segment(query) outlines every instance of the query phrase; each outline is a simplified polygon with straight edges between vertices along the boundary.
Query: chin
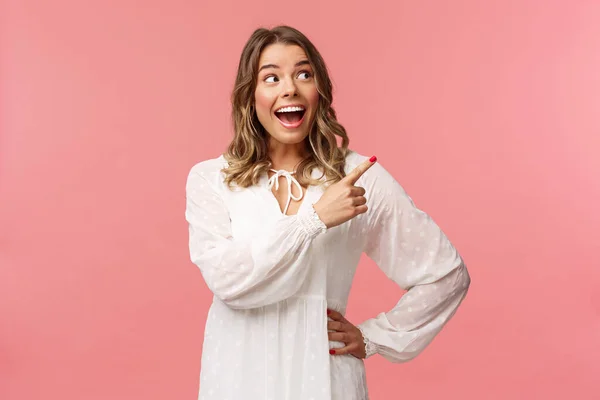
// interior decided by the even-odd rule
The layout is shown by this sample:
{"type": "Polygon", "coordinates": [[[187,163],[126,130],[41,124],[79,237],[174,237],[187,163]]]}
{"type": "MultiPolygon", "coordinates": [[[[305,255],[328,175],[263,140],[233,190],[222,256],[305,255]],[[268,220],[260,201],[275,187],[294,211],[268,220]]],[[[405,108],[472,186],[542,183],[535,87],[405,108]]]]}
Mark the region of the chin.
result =
{"type": "Polygon", "coordinates": [[[283,130],[279,127],[275,127],[272,131],[268,131],[268,132],[272,139],[276,140],[278,142],[285,144],[297,144],[302,142],[308,137],[308,133],[305,129],[295,131],[283,130]]]}
{"type": "Polygon", "coordinates": [[[284,134],[272,135],[273,139],[274,139],[279,142],[285,144],[297,144],[302,142],[306,139],[308,135],[306,133],[298,134],[294,134],[286,133],[288,134],[284,134]]]}

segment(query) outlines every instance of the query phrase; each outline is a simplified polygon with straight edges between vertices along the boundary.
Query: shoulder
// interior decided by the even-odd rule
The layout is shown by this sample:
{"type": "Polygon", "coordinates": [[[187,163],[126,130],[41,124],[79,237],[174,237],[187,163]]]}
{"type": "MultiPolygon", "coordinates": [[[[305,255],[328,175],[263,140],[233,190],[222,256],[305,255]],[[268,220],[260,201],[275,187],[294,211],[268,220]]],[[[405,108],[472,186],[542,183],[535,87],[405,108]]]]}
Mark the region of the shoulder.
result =
{"type": "MultiPolygon", "coordinates": [[[[376,180],[380,183],[385,183],[388,185],[398,184],[398,183],[388,170],[385,169],[380,160],[378,160],[375,164],[368,169],[361,177],[357,183],[363,185],[374,184],[376,180]]],[[[367,160],[372,156],[370,155],[365,155],[352,150],[349,151],[346,157],[345,172],[348,173],[367,160]]]]}
{"type": "Polygon", "coordinates": [[[348,152],[345,159],[345,170],[346,174],[353,170],[353,169],[361,163],[370,157],[368,157],[355,151],[351,149],[348,149],[348,152]]]}
{"type": "MultiPolygon", "coordinates": [[[[406,209],[414,209],[415,205],[412,199],[405,189],[393,175],[384,167],[384,163],[379,160],[374,164],[357,180],[356,185],[365,188],[367,196],[376,198],[379,200],[370,204],[375,214],[381,213],[386,215],[393,210],[406,209]]],[[[371,157],[354,152],[347,155],[346,172],[350,171],[363,162],[371,157]]]]}
{"type": "Polygon", "coordinates": [[[190,173],[204,174],[217,173],[223,168],[227,166],[227,162],[222,154],[217,157],[208,159],[200,161],[193,165],[190,170],[190,173]]]}
{"type": "Polygon", "coordinates": [[[187,179],[188,185],[193,184],[201,180],[213,185],[217,185],[223,181],[223,174],[221,170],[229,165],[222,154],[217,157],[199,161],[190,168],[187,179]]]}

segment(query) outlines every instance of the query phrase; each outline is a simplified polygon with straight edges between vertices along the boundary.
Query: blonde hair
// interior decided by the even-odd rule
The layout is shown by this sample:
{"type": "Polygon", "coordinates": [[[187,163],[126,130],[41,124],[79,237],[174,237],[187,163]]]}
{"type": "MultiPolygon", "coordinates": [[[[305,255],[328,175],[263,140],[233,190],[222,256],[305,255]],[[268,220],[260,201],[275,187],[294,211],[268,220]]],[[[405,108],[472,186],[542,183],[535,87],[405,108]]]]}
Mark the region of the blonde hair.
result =
{"type": "Polygon", "coordinates": [[[270,30],[263,28],[255,30],[243,49],[240,59],[234,89],[231,97],[234,137],[224,156],[230,166],[223,169],[226,184],[230,187],[232,182],[241,187],[247,187],[257,183],[261,174],[267,172],[270,164],[268,150],[268,141],[269,135],[259,121],[254,106],[254,94],[256,87],[260,55],[267,46],[277,43],[299,46],[304,50],[312,67],[319,97],[316,113],[306,141],[309,156],[296,167],[296,177],[301,185],[318,185],[319,181],[311,178],[311,173],[314,168],[321,167],[324,173],[326,183],[335,183],[345,176],[344,170],[345,160],[348,150],[349,139],[345,129],[336,119],[336,113],[332,106],[332,85],[325,62],[313,44],[300,31],[288,26],[278,26],[270,30]],[[336,136],[342,139],[339,148],[336,136]]]}

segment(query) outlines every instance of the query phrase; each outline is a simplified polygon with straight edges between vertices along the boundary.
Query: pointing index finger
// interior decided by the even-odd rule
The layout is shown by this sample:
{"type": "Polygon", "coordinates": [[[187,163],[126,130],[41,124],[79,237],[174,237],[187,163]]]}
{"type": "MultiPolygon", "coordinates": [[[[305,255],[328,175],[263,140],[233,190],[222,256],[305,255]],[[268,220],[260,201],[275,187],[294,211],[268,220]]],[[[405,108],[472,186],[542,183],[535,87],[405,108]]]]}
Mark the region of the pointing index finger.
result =
{"type": "Polygon", "coordinates": [[[349,183],[354,185],[359,178],[377,161],[377,157],[373,155],[370,159],[366,160],[353,169],[352,171],[348,173],[344,180],[349,183]]]}

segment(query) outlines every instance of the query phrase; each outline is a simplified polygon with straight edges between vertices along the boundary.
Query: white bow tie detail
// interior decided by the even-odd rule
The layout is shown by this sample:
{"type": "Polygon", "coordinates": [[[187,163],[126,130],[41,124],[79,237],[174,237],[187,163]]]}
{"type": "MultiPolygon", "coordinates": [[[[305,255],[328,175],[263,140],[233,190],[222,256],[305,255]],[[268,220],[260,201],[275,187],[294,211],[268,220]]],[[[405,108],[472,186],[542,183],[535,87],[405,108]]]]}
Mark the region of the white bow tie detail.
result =
{"type": "Polygon", "coordinates": [[[292,198],[296,201],[301,200],[303,196],[303,192],[302,187],[296,179],[291,175],[296,173],[295,171],[291,173],[285,170],[279,170],[269,169],[276,173],[269,179],[268,184],[268,188],[271,190],[274,185],[276,192],[279,188],[279,177],[283,176],[286,178],[288,186],[288,197],[286,205],[283,214],[287,214],[287,211],[292,198]],[[292,184],[296,185],[297,188],[300,193],[299,197],[292,194],[292,184]]]}

